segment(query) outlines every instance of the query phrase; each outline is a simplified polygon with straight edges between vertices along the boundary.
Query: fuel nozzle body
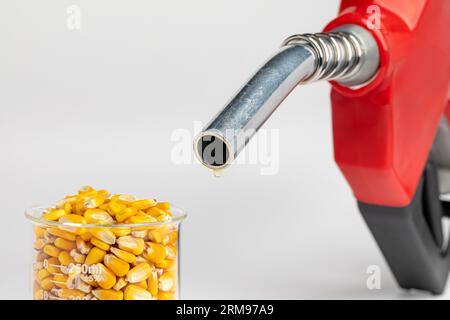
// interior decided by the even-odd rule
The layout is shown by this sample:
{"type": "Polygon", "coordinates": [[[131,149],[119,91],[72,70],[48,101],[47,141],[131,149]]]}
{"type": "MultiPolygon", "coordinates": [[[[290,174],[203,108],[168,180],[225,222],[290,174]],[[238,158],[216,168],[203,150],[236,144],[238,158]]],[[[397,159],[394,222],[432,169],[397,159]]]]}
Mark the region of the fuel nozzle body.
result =
{"type": "Polygon", "coordinates": [[[297,85],[322,80],[334,80],[348,87],[357,87],[369,82],[377,72],[379,65],[379,52],[376,42],[368,31],[358,25],[345,25],[327,33],[296,35],[290,37],[284,41],[280,49],[266,62],[256,72],[221,111],[212,120],[204,129],[194,142],[194,150],[197,157],[206,167],[213,169],[221,169],[228,166],[276,109],[297,85]]]}

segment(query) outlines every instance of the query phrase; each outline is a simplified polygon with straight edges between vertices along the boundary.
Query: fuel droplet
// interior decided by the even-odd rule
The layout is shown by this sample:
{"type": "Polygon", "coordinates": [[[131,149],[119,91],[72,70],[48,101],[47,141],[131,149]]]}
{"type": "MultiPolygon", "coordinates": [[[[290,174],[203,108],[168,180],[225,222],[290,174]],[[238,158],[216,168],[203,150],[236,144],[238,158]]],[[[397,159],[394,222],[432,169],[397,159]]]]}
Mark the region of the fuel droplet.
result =
{"type": "Polygon", "coordinates": [[[214,169],[212,170],[214,177],[218,178],[221,177],[222,173],[222,169],[214,169]]]}

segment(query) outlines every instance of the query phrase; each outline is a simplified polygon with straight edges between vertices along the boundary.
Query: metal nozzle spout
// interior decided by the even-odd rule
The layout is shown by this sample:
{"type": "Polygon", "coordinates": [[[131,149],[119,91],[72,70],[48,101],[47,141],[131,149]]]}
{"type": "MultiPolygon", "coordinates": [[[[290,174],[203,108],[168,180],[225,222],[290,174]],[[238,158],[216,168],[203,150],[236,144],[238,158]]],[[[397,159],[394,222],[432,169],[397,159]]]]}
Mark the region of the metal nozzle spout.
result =
{"type": "Polygon", "coordinates": [[[320,80],[342,80],[343,84],[352,86],[362,84],[370,80],[378,69],[379,58],[377,45],[369,32],[360,27],[352,25],[344,28],[340,31],[326,34],[306,35],[299,35],[288,38],[281,49],[266,62],[235,95],[220,113],[216,115],[194,141],[194,152],[201,163],[211,169],[220,169],[229,165],[258,130],[295,87],[301,83],[320,80]]]}

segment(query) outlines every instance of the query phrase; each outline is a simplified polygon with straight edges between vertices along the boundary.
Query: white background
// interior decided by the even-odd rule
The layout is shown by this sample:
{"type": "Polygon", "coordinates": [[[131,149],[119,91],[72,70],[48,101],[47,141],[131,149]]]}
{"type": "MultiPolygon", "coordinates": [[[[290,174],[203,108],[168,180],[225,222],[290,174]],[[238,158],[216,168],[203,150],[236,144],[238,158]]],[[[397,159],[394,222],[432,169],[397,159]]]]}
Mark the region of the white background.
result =
{"type": "Polygon", "coordinates": [[[261,63],[291,34],[320,31],[337,13],[338,0],[314,1],[202,0],[180,1],[43,0],[37,1],[10,0],[0,3],[0,191],[2,207],[0,237],[0,299],[30,298],[31,224],[23,218],[23,210],[30,205],[51,203],[87,184],[117,192],[172,201],[188,209],[189,217],[184,223],[182,241],[182,297],[188,299],[401,298],[429,296],[422,294],[408,294],[399,290],[356,208],[356,203],[348,186],[333,161],[329,93],[329,84],[323,83],[297,88],[264,127],[280,130],[279,173],[271,176],[261,176],[259,165],[233,165],[219,180],[199,165],[176,165],[171,160],[171,133],[179,127],[192,131],[194,120],[208,121],[261,63]],[[371,265],[381,266],[382,289],[370,291],[366,286],[366,268],[371,265]],[[81,8],[81,30],[71,30],[66,27],[67,7],[74,4],[81,8]]]}

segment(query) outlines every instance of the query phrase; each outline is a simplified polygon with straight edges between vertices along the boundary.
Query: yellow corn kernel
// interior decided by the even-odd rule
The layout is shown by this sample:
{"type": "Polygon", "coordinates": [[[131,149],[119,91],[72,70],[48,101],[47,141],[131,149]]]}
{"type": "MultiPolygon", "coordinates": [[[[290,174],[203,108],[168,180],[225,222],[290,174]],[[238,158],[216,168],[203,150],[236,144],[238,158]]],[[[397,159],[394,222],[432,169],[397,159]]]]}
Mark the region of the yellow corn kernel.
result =
{"type": "Polygon", "coordinates": [[[60,264],[58,259],[54,257],[47,258],[49,259],[44,260],[44,265],[47,271],[52,274],[59,273],[60,273],[60,264]]]}
{"type": "Polygon", "coordinates": [[[166,272],[159,277],[158,285],[158,289],[161,291],[169,292],[173,289],[175,288],[175,274],[170,272],[166,272]]]}
{"type": "Polygon", "coordinates": [[[166,249],[163,245],[156,243],[150,242],[146,242],[147,248],[144,254],[144,257],[151,262],[156,264],[160,263],[165,260],[166,254],[166,249]]]}
{"type": "Polygon", "coordinates": [[[86,294],[80,291],[75,289],[62,288],[60,289],[53,289],[51,293],[60,298],[73,300],[76,298],[83,298],[86,294]]]}
{"type": "Polygon", "coordinates": [[[166,225],[161,225],[163,226],[153,227],[151,228],[148,233],[149,238],[154,242],[158,243],[162,243],[165,244],[170,242],[170,239],[171,227],[170,227],[166,225]]]}
{"type": "Polygon", "coordinates": [[[110,214],[103,210],[99,209],[88,209],[84,214],[85,220],[86,218],[87,223],[94,224],[113,224],[114,220],[110,214]]]}
{"type": "Polygon", "coordinates": [[[42,289],[38,289],[34,291],[34,295],[33,299],[36,300],[44,300],[45,296],[44,290],[42,289]]]}
{"type": "Polygon", "coordinates": [[[157,217],[157,221],[162,222],[168,221],[172,218],[168,215],[162,215],[157,217]]]}
{"type": "Polygon", "coordinates": [[[143,288],[143,289],[147,289],[147,281],[145,280],[142,281],[134,284],[137,285],[143,288]]]}
{"type": "Polygon", "coordinates": [[[92,187],[87,185],[82,187],[78,190],[78,194],[83,194],[95,192],[97,191],[92,187]]]}
{"type": "Polygon", "coordinates": [[[67,251],[61,251],[58,257],[58,259],[61,265],[66,266],[74,262],[74,261],[70,255],[67,251]]]}
{"type": "Polygon", "coordinates": [[[115,285],[116,281],[116,277],[114,273],[110,271],[107,267],[100,263],[99,263],[95,265],[96,267],[96,271],[97,271],[95,275],[96,280],[99,286],[104,289],[110,289],[115,285]]]}
{"type": "Polygon", "coordinates": [[[70,252],[70,256],[73,258],[74,262],[79,263],[85,263],[86,257],[86,256],[82,254],[75,249],[72,249],[70,252]]]}
{"type": "Polygon", "coordinates": [[[124,194],[120,194],[122,195],[118,195],[117,198],[118,201],[122,201],[128,203],[128,202],[132,202],[136,200],[137,200],[135,196],[124,194]]]}
{"type": "Polygon", "coordinates": [[[51,276],[51,275],[46,269],[43,269],[39,270],[36,274],[36,278],[40,281],[41,281],[45,278],[49,276],[51,276]]]}
{"type": "Polygon", "coordinates": [[[81,236],[76,238],[76,246],[79,252],[83,254],[88,254],[92,247],[92,244],[89,242],[85,242],[87,241],[83,240],[81,236]]]}
{"type": "Polygon", "coordinates": [[[166,245],[166,259],[175,259],[177,255],[177,247],[171,244],[167,244],[169,245],[166,245]]]}
{"type": "Polygon", "coordinates": [[[72,241],[69,241],[63,238],[57,238],[54,242],[54,246],[58,247],[57,248],[69,251],[75,248],[76,248],[76,243],[72,241]]]}
{"type": "Polygon", "coordinates": [[[166,259],[161,262],[156,264],[156,267],[166,270],[166,271],[171,270],[171,271],[176,270],[176,264],[175,260],[166,259]]]}
{"type": "Polygon", "coordinates": [[[36,252],[35,257],[35,261],[39,263],[41,263],[46,259],[50,257],[41,251],[38,252],[36,252]]]}
{"type": "Polygon", "coordinates": [[[84,233],[83,233],[79,235],[81,239],[83,239],[85,241],[90,241],[91,237],[92,239],[92,234],[90,232],[86,232],[84,233]]]}
{"type": "Polygon", "coordinates": [[[137,283],[145,280],[150,277],[152,270],[153,270],[151,266],[147,263],[140,263],[129,271],[127,274],[127,281],[131,283],[137,283]]]}
{"type": "Polygon", "coordinates": [[[34,231],[36,238],[41,238],[43,237],[45,232],[46,232],[46,229],[38,226],[35,226],[34,229],[34,231]]]}
{"type": "MultiPolygon", "coordinates": [[[[86,224],[86,220],[83,216],[76,214],[69,214],[64,216],[59,219],[59,222],[64,223],[65,223],[86,224]]],[[[79,235],[85,233],[86,233],[86,229],[81,227],[63,226],[59,227],[63,230],[74,233],[79,235]]]]}
{"type": "Polygon", "coordinates": [[[168,202],[158,202],[156,205],[156,207],[165,211],[169,210],[170,208],[170,203],[168,202]]]}
{"type": "Polygon", "coordinates": [[[112,254],[106,254],[104,258],[104,262],[106,266],[118,276],[121,277],[126,275],[130,268],[129,264],[112,254]]]}
{"type": "MultiPolygon", "coordinates": [[[[128,219],[127,222],[128,223],[138,224],[143,223],[150,223],[155,222],[158,220],[156,219],[150,215],[144,214],[139,214],[134,216],[133,216],[128,219]]],[[[140,230],[136,228],[135,230],[140,230]]]]}
{"type": "Polygon", "coordinates": [[[137,214],[138,214],[138,210],[136,208],[128,207],[116,214],[115,217],[118,222],[123,222],[129,218],[137,214]]]}
{"type": "Polygon", "coordinates": [[[72,212],[72,207],[70,203],[69,202],[65,202],[62,208],[66,213],[67,214],[71,214],[72,212]]]}
{"type": "MultiPolygon", "coordinates": [[[[149,261],[142,256],[137,256],[135,260],[132,264],[133,266],[137,266],[138,264],[145,263],[149,263],[149,261]]],[[[151,266],[153,266],[152,264],[151,266]]]]}
{"type": "Polygon", "coordinates": [[[52,245],[45,245],[43,248],[43,252],[52,257],[53,257],[57,258],[60,252],[60,250],[54,246],[52,245]]]}
{"type": "Polygon", "coordinates": [[[110,245],[96,238],[92,238],[90,242],[91,242],[91,244],[105,251],[108,251],[110,249],[110,245]]]}
{"type": "Polygon", "coordinates": [[[160,300],[175,300],[176,298],[176,297],[175,293],[165,292],[160,292],[158,295],[157,299],[160,300]]]}
{"type": "Polygon", "coordinates": [[[44,239],[40,238],[39,238],[37,239],[36,239],[34,243],[34,247],[36,250],[40,250],[44,247],[46,243],[45,243],[44,239]]]}
{"type": "Polygon", "coordinates": [[[147,288],[153,297],[157,297],[158,293],[158,275],[156,271],[152,271],[150,276],[147,281],[147,288]]]}
{"type": "Polygon", "coordinates": [[[140,255],[144,250],[144,240],[141,238],[135,238],[131,236],[123,236],[118,239],[117,242],[119,246],[119,248],[126,251],[131,252],[136,255],[140,255]]]}
{"type": "Polygon", "coordinates": [[[55,221],[59,219],[67,214],[65,210],[63,209],[51,209],[50,211],[42,215],[42,217],[43,219],[51,221],[55,221]]]}
{"type": "Polygon", "coordinates": [[[136,257],[135,255],[131,253],[120,249],[115,247],[111,247],[110,250],[113,254],[122,260],[129,263],[133,263],[135,261],[136,257]]]}
{"type": "Polygon", "coordinates": [[[83,282],[80,276],[77,280],[77,278],[73,278],[73,288],[78,290],[84,293],[90,293],[92,288],[90,284],[86,283],[84,280],[83,282]]]}
{"type": "Polygon", "coordinates": [[[53,244],[56,239],[56,237],[52,235],[48,232],[46,232],[44,233],[44,237],[43,239],[44,243],[49,244],[53,244]]]}
{"type": "Polygon", "coordinates": [[[132,236],[137,238],[141,238],[145,239],[147,236],[147,230],[141,230],[143,229],[147,229],[144,227],[142,228],[135,228],[135,229],[131,234],[132,236]]]}
{"type": "Polygon", "coordinates": [[[109,289],[110,290],[102,289],[95,289],[97,290],[93,290],[92,292],[95,297],[100,300],[123,300],[123,292],[109,289]]]}
{"type": "Polygon", "coordinates": [[[62,288],[67,288],[67,281],[68,277],[66,275],[62,274],[55,274],[53,277],[52,281],[55,286],[62,288]]]}
{"type": "Polygon", "coordinates": [[[153,199],[145,199],[141,200],[137,200],[130,203],[131,206],[139,210],[143,210],[148,209],[156,205],[158,203],[153,199]]]}
{"type": "Polygon", "coordinates": [[[152,300],[152,295],[146,290],[136,285],[132,285],[130,284],[125,288],[124,297],[125,300],[152,300]]]}
{"type": "Polygon", "coordinates": [[[103,204],[105,201],[104,197],[98,195],[93,197],[92,197],[87,200],[84,204],[85,207],[89,209],[96,208],[103,204]]]}
{"type": "Polygon", "coordinates": [[[108,190],[102,189],[100,190],[98,190],[97,193],[98,195],[103,197],[104,199],[108,199],[110,196],[110,194],[108,190]]]}
{"type": "Polygon", "coordinates": [[[114,244],[116,241],[116,237],[113,232],[107,229],[103,228],[94,228],[90,230],[91,234],[96,238],[108,244],[114,244]]]}
{"type": "Polygon", "coordinates": [[[118,291],[125,287],[128,283],[124,278],[119,278],[113,288],[113,289],[118,291]]]}
{"type": "Polygon", "coordinates": [[[63,238],[70,241],[75,241],[76,237],[76,235],[70,232],[62,230],[58,228],[49,228],[48,231],[51,235],[58,237],[63,238]]]}
{"type": "Polygon", "coordinates": [[[106,253],[104,250],[100,249],[97,247],[93,247],[90,251],[86,257],[85,262],[88,266],[89,265],[95,264],[102,261],[106,253]]]}
{"type": "Polygon", "coordinates": [[[146,210],[146,213],[156,218],[162,215],[167,215],[168,213],[160,208],[156,206],[154,207],[152,207],[146,210]]]}
{"type": "Polygon", "coordinates": [[[49,290],[53,288],[54,284],[52,281],[52,277],[46,277],[48,278],[44,278],[41,282],[40,280],[40,285],[42,288],[43,289],[48,291],[49,290]]]}
{"type": "Polygon", "coordinates": [[[131,228],[125,227],[116,227],[111,229],[114,234],[118,237],[120,237],[128,235],[131,233],[131,228]]]}
{"type": "Polygon", "coordinates": [[[112,201],[108,203],[108,211],[111,215],[115,216],[126,208],[127,206],[126,204],[114,201],[112,201]]]}

